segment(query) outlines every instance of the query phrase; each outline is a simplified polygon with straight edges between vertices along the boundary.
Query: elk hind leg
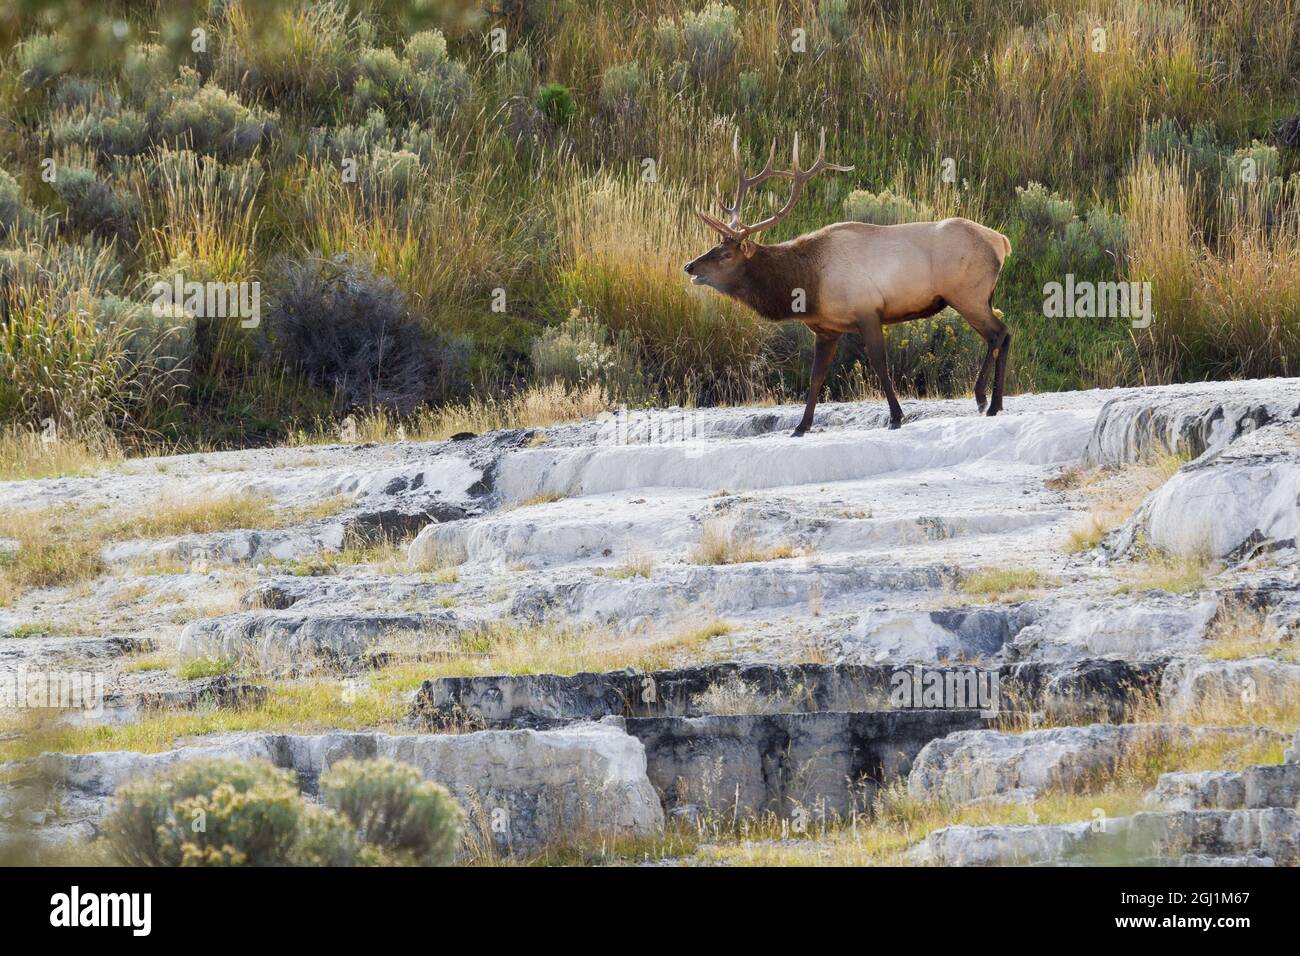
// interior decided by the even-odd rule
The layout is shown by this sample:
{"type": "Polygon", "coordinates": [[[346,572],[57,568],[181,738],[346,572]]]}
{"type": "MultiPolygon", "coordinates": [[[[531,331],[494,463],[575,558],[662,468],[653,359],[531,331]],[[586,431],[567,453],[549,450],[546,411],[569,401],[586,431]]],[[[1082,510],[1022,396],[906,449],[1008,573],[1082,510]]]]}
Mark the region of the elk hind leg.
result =
{"type": "Polygon", "coordinates": [[[992,307],[990,302],[978,305],[954,306],[971,327],[985,340],[987,348],[985,357],[974,386],[975,397],[979,411],[993,415],[1001,410],[1001,379],[998,374],[994,374],[994,403],[990,406],[987,401],[986,388],[990,373],[996,367],[1004,372],[1005,368],[1004,354],[1010,338],[1009,330],[992,307]]]}
{"type": "Polygon", "coordinates": [[[885,356],[884,333],[881,317],[877,314],[861,319],[860,326],[865,351],[869,362],[885,394],[890,410],[890,429],[896,429],[901,426],[903,414],[889,376],[885,356]]]}

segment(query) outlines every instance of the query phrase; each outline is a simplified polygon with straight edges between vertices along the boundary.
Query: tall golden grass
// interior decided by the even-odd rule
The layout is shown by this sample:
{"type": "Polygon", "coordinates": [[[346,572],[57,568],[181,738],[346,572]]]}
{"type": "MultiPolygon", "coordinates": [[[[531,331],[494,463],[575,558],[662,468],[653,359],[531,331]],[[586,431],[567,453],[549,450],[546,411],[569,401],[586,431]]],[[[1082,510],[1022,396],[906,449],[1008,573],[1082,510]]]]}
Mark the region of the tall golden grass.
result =
{"type": "Polygon", "coordinates": [[[1197,224],[1201,219],[1189,170],[1143,157],[1126,183],[1126,212],[1132,231],[1131,279],[1151,282],[1155,317],[1149,329],[1137,333],[1149,379],[1160,382],[1230,376],[1253,377],[1296,374],[1300,343],[1300,193],[1295,182],[1272,197],[1261,190],[1247,190],[1222,213],[1215,242],[1206,242],[1197,224]]]}

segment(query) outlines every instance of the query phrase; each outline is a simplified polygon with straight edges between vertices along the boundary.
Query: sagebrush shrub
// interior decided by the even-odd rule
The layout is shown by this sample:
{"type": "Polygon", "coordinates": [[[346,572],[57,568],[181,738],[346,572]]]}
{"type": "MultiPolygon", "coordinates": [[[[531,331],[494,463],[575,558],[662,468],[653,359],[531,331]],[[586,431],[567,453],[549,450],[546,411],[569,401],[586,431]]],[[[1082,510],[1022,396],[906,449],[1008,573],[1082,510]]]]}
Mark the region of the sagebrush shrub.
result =
{"type": "Polygon", "coordinates": [[[246,158],[275,134],[277,116],[258,107],[248,108],[241,103],[238,97],[211,83],[190,91],[178,83],[176,96],[161,115],[159,123],[159,137],[170,146],[191,148],[198,152],[211,153],[226,162],[246,158]]]}
{"type": "Polygon", "coordinates": [[[422,72],[434,70],[448,60],[447,40],[439,29],[415,33],[408,37],[404,47],[404,54],[411,69],[422,72]]]}
{"type": "Polygon", "coordinates": [[[333,128],[318,127],[312,130],[307,136],[307,155],[315,162],[327,162],[336,167],[344,158],[356,159],[359,166],[363,158],[384,151],[391,153],[401,151],[415,155],[422,161],[427,161],[435,154],[437,139],[433,132],[413,125],[391,128],[384,109],[372,108],[360,123],[343,125],[333,128]]]}
{"type": "Polygon", "coordinates": [[[351,865],[360,859],[354,834],[344,819],[307,805],[297,790],[293,774],[259,760],[205,759],[184,762],[151,779],[128,782],[117,789],[114,809],[105,822],[104,833],[113,858],[127,866],[236,865],[265,866],[294,865],[351,865]]]}
{"type": "Polygon", "coordinates": [[[416,768],[387,759],[365,760],[342,760],[321,776],[320,787],[324,802],[352,825],[359,839],[383,851],[387,860],[430,866],[446,865],[452,862],[460,842],[464,819],[463,811],[443,786],[422,779],[416,768]]]}
{"type": "Polygon", "coordinates": [[[520,47],[513,50],[497,61],[495,83],[503,97],[525,97],[538,85],[538,74],[537,67],[527,48],[520,47]]]}
{"type": "Polygon", "coordinates": [[[1049,256],[1044,266],[1084,275],[1111,272],[1128,251],[1128,228],[1123,218],[1100,207],[1094,207],[1082,218],[1076,216],[1074,203],[1057,195],[1038,183],[1031,182],[1027,187],[1017,187],[1017,200],[1010,229],[1013,247],[1035,258],[1049,256]]]}
{"type": "Polygon", "coordinates": [[[140,112],[130,108],[95,107],[73,109],[54,116],[51,121],[50,134],[56,147],[84,147],[95,152],[102,159],[139,155],[148,148],[152,139],[147,118],[140,112]]]}
{"type": "Polygon", "coordinates": [[[138,201],[132,196],[99,179],[92,170],[81,168],[66,168],[59,171],[53,187],[66,208],[65,221],[67,226],[76,232],[85,232],[107,240],[116,240],[127,246],[133,245],[137,237],[135,221],[139,211],[138,201]]]}
{"type": "Polygon", "coordinates": [[[243,5],[230,5],[226,11],[222,43],[214,64],[214,79],[227,90],[248,91],[275,103],[286,99],[312,110],[328,103],[342,89],[346,89],[355,64],[360,40],[360,20],[345,0],[298,0],[276,5],[268,15],[252,17],[243,5]]]}
{"type": "Polygon", "coordinates": [[[41,217],[25,203],[20,187],[16,181],[6,170],[0,169],[0,240],[9,241],[16,240],[21,236],[36,233],[39,229],[41,217]]]}
{"type": "MultiPolygon", "coordinates": [[[[90,107],[103,95],[98,85],[93,79],[72,75],[65,75],[60,78],[51,99],[51,105],[56,108],[70,109],[90,107]]],[[[116,105],[116,97],[108,94],[104,99],[111,105],[116,105]]]]}
{"type": "Polygon", "coordinates": [[[761,106],[763,94],[761,75],[755,71],[743,71],[737,79],[737,99],[739,104],[743,109],[750,110],[756,109],[761,106]]]}
{"type": "Polygon", "coordinates": [[[58,34],[33,36],[22,42],[17,49],[16,60],[21,84],[28,90],[37,89],[64,72],[68,63],[68,45],[66,39],[58,34]]]}
{"type": "Polygon", "coordinates": [[[472,94],[472,82],[467,68],[460,61],[447,61],[430,74],[413,75],[407,89],[408,108],[414,117],[429,120],[445,121],[468,101],[472,94]]]}
{"type": "Polygon", "coordinates": [[[400,412],[410,412],[421,404],[443,399],[461,386],[467,363],[466,351],[458,343],[429,334],[409,312],[406,296],[392,279],[379,275],[368,265],[341,255],[326,261],[311,259],[284,264],[269,312],[268,333],[281,358],[319,388],[337,389],[348,408],[381,406],[400,412]]]}
{"type": "Polygon", "coordinates": [[[740,41],[737,10],[728,4],[712,1],[699,11],[684,14],[681,21],[681,30],[683,51],[694,75],[699,80],[711,80],[721,77],[735,57],[740,41]]]}
{"type": "Polygon", "coordinates": [[[600,96],[601,105],[607,109],[616,112],[630,112],[639,107],[648,85],[644,71],[635,63],[613,65],[607,69],[602,78],[600,96]]]}
{"type": "Polygon", "coordinates": [[[652,393],[630,337],[626,332],[614,332],[575,307],[564,322],[548,329],[533,342],[531,356],[534,373],[542,382],[560,381],[569,386],[582,387],[598,383],[617,401],[633,405],[648,401],[652,393]]]}
{"type": "Polygon", "coordinates": [[[419,158],[413,153],[403,150],[392,151],[383,149],[375,149],[370,157],[367,185],[380,198],[400,204],[415,197],[422,180],[422,173],[419,158]]]}
{"type": "Polygon", "coordinates": [[[830,40],[836,43],[844,43],[851,39],[854,27],[849,7],[849,0],[819,0],[817,8],[818,20],[830,40]]]}
{"type": "Polygon", "coordinates": [[[127,94],[137,105],[143,105],[158,95],[170,84],[176,73],[176,66],[163,44],[134,44],[128,47],[123,60],[122,75],[125,81],[127,94]]]}
{"type": "Polygon", "coordinates": [[[0,290],[7,294],[21,290],[28,295],[50,294],[65,302],[73,295],[96,297],[121,292],[124,278],[124,271],[114,246],[93,242],[56,242],[49,243],[29,242],[22,247],[0,250],[0,290]]]}
{"type": "Polygon", "coordinates": [[[905,196],[892,193],[888,188],[877,194],[864,190],[853,190],[843,202],[844,215],[849,220],[879,225],[888,225],[931,220],[935,218],[933,210],[923,202],[915,202],[905,196]]]}
{"type": "Polygon", "coordinates": [[[367,79],[386,94],[395,97],[408,78],[409,71],[408,66],[391,48],[380,48],[366,47],[360,51],[357,62],[357,71],[358,77],[367,79]]]}
{"type": "Polygon", "coordinates": [[[1030,182],[1027,187],[1017,187],[1015,215],[1027,228],[1030,233],[1045,237],[1056,236],[1074,219],[1075,209],[1073,202],[1050,191],[1040,183],[1030,182]]]}

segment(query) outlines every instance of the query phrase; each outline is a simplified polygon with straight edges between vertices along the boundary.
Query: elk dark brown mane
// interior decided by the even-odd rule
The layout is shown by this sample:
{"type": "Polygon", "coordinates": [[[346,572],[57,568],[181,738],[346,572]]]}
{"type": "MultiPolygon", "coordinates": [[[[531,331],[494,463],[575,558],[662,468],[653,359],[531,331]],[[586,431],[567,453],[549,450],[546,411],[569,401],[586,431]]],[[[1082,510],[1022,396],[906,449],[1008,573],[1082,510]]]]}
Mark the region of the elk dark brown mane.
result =
{"type": "Polygon", "coordinates": [[[964,218],[884,226],[840,222],[781,244],[758,244],[752,236],[780,221],[794,207],[806,182],[822,170],[848,171],[853,168],[826,163],[824,129],[817,159],[807,170],[800,167],[797,135],[790,170],[773,169],[775,142],[763,171],[747,177],[740,157],[738,132],[734,146],[739,184],[733,204],[718,203],[731,217],[727,224],[702,211],[697,215],[723,237],[719,244],[684,266],[693,283],[706,285],[745,304],[767,320],[801,320],[816,337],[811,383],[805,413],[794,435],[803,435],[811,425],[818,396],[843,333],[860,331],[868,360],[884,391],[890,410],[890,428],[899,428],[903,415],[885,365],[883,326],[934,315],[950,305],[985,339],[988,349],[974,388],[978,408],[991,416],[1001,412],[1010,333],[991,301],[1010,244],[1004,235],[964,218]],[[748,226],[741,221],[741,205],[749,188],[774,177],[792,181],[791,194],[780,211],[748,226]],[[991,370],[994,377],[992,403],[986,401],[985,390],[991,370]]]}
{"type": "Polygon", "coordinates": [[[750,257],[746,259],[743,273],[731,294],[764,318],[772,320],[798,319],[802,315],[794,312],[791,290],[796,288],[804,290],[803,304],[806,312],[814,312],[818,293],[819,275],[822,268],[818,243],[796,242],[781,246],[756,245],[750,257]]]}

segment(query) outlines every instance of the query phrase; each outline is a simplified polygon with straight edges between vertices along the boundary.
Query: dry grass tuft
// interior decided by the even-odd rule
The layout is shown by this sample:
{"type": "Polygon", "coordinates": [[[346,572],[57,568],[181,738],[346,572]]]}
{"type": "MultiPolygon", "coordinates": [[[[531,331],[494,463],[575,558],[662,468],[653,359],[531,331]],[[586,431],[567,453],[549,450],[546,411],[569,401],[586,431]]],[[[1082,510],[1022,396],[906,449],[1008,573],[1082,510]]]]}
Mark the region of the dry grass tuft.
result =
{"type": "Polygon", "coordinates": [[[1244,601],[1227,601],[1219,608],[1207,635],[1209,645],[1204,653],[1206,657],[1223,660],[1235,660],[1267,655],[1290,661],[1300,660],[1300,656],[1293,642],[1284,640],[1284,633],[1269,620],[1267,609],[1255,607],[1244,601]]]}
{"type": "Polygon", "coordinates": [[[692,563],[702,565],[725,565],[768,561],[800,556],[803,552],[792,545],[759,546],[750,536],[737,532],[728,522],[718,519],[712,519],[704,523],[699,542],[689,555],[688,560],[692,563]]]}
{"type": "Polygon", "coordinates": [[[767,693],[754,684],[747,683],[737,674],[733,674],[717,683],[711,684],[703,691],[692,698],[692,705],[702,713],[713,715],[735,715],[784,713],[808,709],[800,704],[809,702],[800,700],[802,695],[797,691],[783,695],[767,693]]]}
{"type": "Polygon", "coordinates": [[[1083,524],[1070,531],[1065,550],[1076,553],[1089,551],[1098,546],[1105,535],[1117,528],[1130,518],[1146,496],[1162,485],[1191,458],[1185,453],[1163,453],[1147,461],[1116,468],[1103,468],[1090,471],[1068,472],[1052,480],[1058,490],[1077,489],[1091,501],[1091,510],[1083,524]]]}
{"type": "Polygon", "coordinates": [[[963,576],[959,585],[962,592],[971,596],[992,597],[1005,601],[1021,600],[1042,590],[1058,586],[1061,581],[1054,576],[1031,569],[996,567],[983,569],[963,576]]]}
{"type": "Polygon", "coordinates": [[[597,568],[593,573],[598,576],[616,579],[628,579],[637,577],[648,578],[652,576],[655,565],[651,558],[647,556],[635,556],[628,559],[621,564],[610,568],[597,568]]]}
{"type": "Polygon", "coordinates": [[[0,430],[0,480],[36,479],[61,476],[94,474],[120,463],[123,459],[123,451],[115,438],[106,433],[94,438],[49,437],[33,429],[15,425],[0,430]]]}

